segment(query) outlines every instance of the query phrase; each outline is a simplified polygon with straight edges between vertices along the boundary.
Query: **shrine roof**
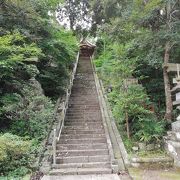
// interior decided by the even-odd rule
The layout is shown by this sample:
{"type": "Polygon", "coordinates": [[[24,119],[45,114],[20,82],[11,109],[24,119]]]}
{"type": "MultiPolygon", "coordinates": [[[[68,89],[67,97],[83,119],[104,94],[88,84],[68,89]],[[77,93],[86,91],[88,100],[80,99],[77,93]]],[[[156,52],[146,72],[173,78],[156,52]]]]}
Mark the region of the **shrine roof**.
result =
{"type": "Polygon", "coordinates": [[[80,41],[80,46],[79,44],[80,47],[87,46],[91,48],[95,48],[96,46],[97,45],[93,44],[87,40],[85,39],[84,39],[80,41]]]}

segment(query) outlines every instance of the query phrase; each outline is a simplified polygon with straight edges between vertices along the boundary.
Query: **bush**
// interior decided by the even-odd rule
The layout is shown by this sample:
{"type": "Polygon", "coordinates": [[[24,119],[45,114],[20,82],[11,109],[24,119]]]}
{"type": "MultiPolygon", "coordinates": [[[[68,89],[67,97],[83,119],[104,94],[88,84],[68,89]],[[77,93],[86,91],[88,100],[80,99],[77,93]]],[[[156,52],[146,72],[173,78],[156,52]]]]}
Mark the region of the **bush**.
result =
{"type": "Polygon", "coordinates": [[[19,102],[12,105],[11,103],[11,108],[8,114],[13,114],[14,119],[12,119],[12,123],[10,127],[10,131],[15,134],[22,136],[28,136],[32,139],[35,138],[39,140],[41,140],[47,136],[48,130],[53,120],[54,106],[49,98],[48,98],[43,95],[38,95],[34,88],[32,91],[32,87],[27,87],[23,89],[23,91],[24,97],[21,97],[19,102]]]}
{"type": "MultiPolygon", "coordinates": [[[[6,133],[0,136],[0,173],[1,171],[2,175],[6,175],[10,172],[14,171],[18,169],[26,169],[26,171],[22,171],[26,173],[27,173],[27,168],[29,168],[31,163],[30,157],[29,153],[31,145],[31,141],[24,140],[20,137],[9,133],[6,133]]],[[[23,176],[25,174],[21,172],[23,176]]]]}
{"type": "Polygon", "coordinates": [[[137,121],[134,123],[132,128],[134,133],[134,138],[138,141],[142,141],[147,143],[156,142],[160,141],[165,132],[165,122],[163,121],[156,121],[158,120],[154,117],[150,117],[146,116],[148,117],[139,117],[137,121]]]}

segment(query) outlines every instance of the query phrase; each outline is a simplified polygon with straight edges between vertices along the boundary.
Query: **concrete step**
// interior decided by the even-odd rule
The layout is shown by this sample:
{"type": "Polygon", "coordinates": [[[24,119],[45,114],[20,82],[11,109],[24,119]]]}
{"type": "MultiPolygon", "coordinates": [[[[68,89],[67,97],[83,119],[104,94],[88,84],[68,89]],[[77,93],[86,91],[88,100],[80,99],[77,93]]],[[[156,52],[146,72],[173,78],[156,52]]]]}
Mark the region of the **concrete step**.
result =
{"type": "Polygon", "coordinates": [[[66,113],[67,114],[74,115],[78,115],[91,114],[89,115],[94,114],[101,114],[101,111],[99,110],[83,109],[76,110],[69,108],[66,113]]]}
{"type": "Polygon", "coordinates": [[[166,136],[166,139],[175,141],[180,142],[180,132],[168,131],[167,134],[169,136],[166,136]]]}
{"type": "Polygon", "coordinates": [[[60,164],[52,165],[52,168],[56,169],[71,168],[100,168],[98,167],[105,168],[110,168],[111,166],[110,162],[94,162],[92,163],[76,163],[60,164]]]}
{"type": "Polygon", "coordinates": [[[87,118],[83,119],[84,118],[80,119],[82,118],[73,119],[69,118],[70,119],[66,118],[65,121],[65,123],[82,123],[80,124],[89,123],[102,123],[102,118],[96,119],[97,118],[91,119],[87,118]]]}
{"type": "Polygon", "coordinates": [[[83,109],[76,110],[69,108],[66,113],[66,114],[73,115],[77,115],[81,114],[79,115],[90,114],[101,114],[101,111],[99,110],[90,110],[86,109],[82,110],[83,109]]]}
{"type": "Polygon", "coordinates": [[[82,102],[83,101],[79,102],[69,101],[69,106],[72,105],[77,105],[75,106],[82,105],[88,105],[88,107],[93,106],[99,106],[99,101],[94,102],[90,102],[86,101],[82,102]]]}
{"type": "Polygon", "coordinates": [[[85,109],[84,111],[84,114],[80,114],[76,113],[74,114],[70,113],[72,114],[68,113],[67,112],[66,117],[71,117],[69,118],[74,117],[80,118],[89,117],[93,117],[97,118],[101,117],[101,114],[99,113],[93,112],[95,113],[86,113],[85,109]]]}
{"type": "Polygon", "coordinates": [[[95,110],[90,108],[96,107],[94,108],[96,108],[100,107],[99,103],[99,102],[95,104],[97,105],[85,104],[76,104],[78,105],[74,104],[73,104],[70,106],[68,107],[77,108],[82,108],[83,107],[89,110],[95,110]]]}
{"type": "Polygon", "coordinates": [[[96,96],[92,96],[94,95],[88,97],[84,96],[79,97],[75,96],[71,97],[70,100],[79,101],[88,100],[93,101],[98,99],[98,97],[96,96]]]}
{"type": "Polygon", "coordinates": [[[107,145],[107,143],[95,143],[91,144],[57,144],[57,150],[73,150],[71,149],[75,150],[79,150],[94,149],[104,149],[108,148],[107,145]]]}
{"type": "Polygon", "coordinates": [[[73,112],[71,113],[80,114],[87,114],[85,113],[92,114],[97,113],[101,114],[100,107],[99,105],[94,105],[78,104],[69,104],[68,109],[68,113],[73,112]]]}
{"type": "Polygon", "coordinates": [[[81,163],[96,162],[106,162],[110,160],[110,159],[109,155],[99,155],[95,156],[78,156],[62,157],[57,157],[56,161],[58,163],[56,164],[76,163],[81,163]]]}
{"type": "Polygon", "coordinates": [[[63,129],[62,134],[100,134],[104,133],[104,129],[98,129],[88,130],[84,129],[78,130],[67,129],[63,129]]]}
{"type": "Polygon", "coordinates": [[[100,131],[100,133],[102,129],[103,131],[104,127],[103,126],[97,127],[97,128],[85,126],[64,126],[64,131],[69,130],[73,130],[80,131],[84,130],[89,131],[87,130],[93,131],[95,128],[96,131],[100,131]]]}
{"type": "Polygon", "coordinates": [[[84,123],[83,125],[81,124],[82,125],[76,124],[66,124],[65,127],[68,128],[68,127],[72,129],[87,129],[85,130],[91,129],[95,129],[95,128],[99,129],[103,129],[104,128],[102,123],[96,123],[92,124],[84,123]]]}
{"type": "Polygon", "coordinates": [[[84,121],[84,123],[82,122],[76,122],[70,121],[72,122],[66,121],[65,122],[65,126],[83,126],[81,125],[91,127],[93,126],[98,127],[103,126],[103,123],[101,122],[88,122],[84,121]]]}
{"type": "Polygon", "coordinates": [[[72,106],[69,106],[68,112],[69,111],[77,111],[79,113],[80,112],[84,112],[81,110],[85,110],[90,113],[91,111],[92,113],[98,111],[96,112],[100,111],[100,106],[98,105],[95,106],[95,109],[93,108],[94,106],[90,105],[86,104],[88,105],[77,105],[80,107],[73,107],[76,105],[72,106]]]}
{"type": "Polygon", "coordinates": [[[81,115],[88,114],[89,115],[94,114],[98,115],[99,114],[100,116],[101,112],[100,109],[96,109],[86,108],[86,105],[84,105],[84,108],[75,108],[77,109],[69,107],[66,114],[69,115],[67,114],[74,115],[81,115]]]}
{"type": "Polygon", "coordinates": [[[105,138],[106,137],[104,133],[100,134],[63,134],[62,133],[61,138],[65,138],[69,139],[71,138],[74,139],[72,138],[77,139],[81,139],[82,137],[85,138],[105,138]]]}
{"type": "Polygon", "coordinates": [[[89,105],[94,104],[98,104],[99,102],[97,98],[96,99],[92,100],[94,99],[71,99],[70,98],[69,103],[76,104],[82,104],[87,103],[88,105],[91,104],[89,105]]]}
{"type": "Polygon", "coordinates": [[[85,150],[58,150],[56,154],[58,158],[59,157],[63,157],[76,156],[88,156],[103,155],[108,155],[108,149],[87,149],[85,150]]]}
{"type": "Polygon", "coordinates": [[[89,96],[87,97],[93,96],[97,96],[97,92],[96,91],[88,92],[87,91],[85,92],[80,90],[74,90],[79,92],[76,92],[76,93],[72,91],[71,93],[73,93],[70,95],[74,96],[77,95],[77,97],[84,96],[89,96]]]}
{"type": "Polygon", "coordinates": [[[74,113],[70,112],[72,113],[68,112],[67,111],[66,116],[75,116],[79,117],[90,116],[101,116],[101,114],[99,111],[95,112],[97,111],[92,112],[89,112],[85,110],[82,110],[81,113],[76,113],[78,112],[74,113]]]}
{"type": "Polygon", "coordinates": [[[84,121],[89,120],[98,120],[96,121],[101,120],[102,123],[102,117],[100,116],[91,116],[85,115],[81,117],[82,116],[68,116],[67,114],[66,119],[69,120],[73,120],[75,121],[78,120],[76,121],[81,120],[86,120],[84,121]]]}
{"type": "Polygon", "coordinates": [[[76,93],[75,94],[71,94],[71,98],[77,98],[75,99],[86,98],[87,99],[92,98],[96,99],[97,97],[96,95],[95,98],[93,93],[93,95],[91,94],[85,96],[79,95],[76,93]]]}
{"type": "Polygon", "coordinates": [[[107,143],[107,142],[106,138],[88,138],[76,139],[72,139],[60,138],[60,142],[59,140],[58,144],[86,144],[101,143],[107,143]]]}
{"type": "Polygon", "coordinates": [[[75,111],[86,111],[87,109],[87,112],[92,111],[92,112],[95,111],[96,113],[97,110],[100,111],[100,106],[91,107],[84,105],[74,106],[76,105],[69,105],[68,108],[68,110],[75,111]]]}
{"type": "Polygon", "coordinates": [[[64,168],[66,169],[54,169],[50,171],[50,175],[81,175],[96,174],[108,174],[112,173],[112,170],[109,168],[87,168],[89,169],[85,168],[68,168],[70,169],[64,168]]]}

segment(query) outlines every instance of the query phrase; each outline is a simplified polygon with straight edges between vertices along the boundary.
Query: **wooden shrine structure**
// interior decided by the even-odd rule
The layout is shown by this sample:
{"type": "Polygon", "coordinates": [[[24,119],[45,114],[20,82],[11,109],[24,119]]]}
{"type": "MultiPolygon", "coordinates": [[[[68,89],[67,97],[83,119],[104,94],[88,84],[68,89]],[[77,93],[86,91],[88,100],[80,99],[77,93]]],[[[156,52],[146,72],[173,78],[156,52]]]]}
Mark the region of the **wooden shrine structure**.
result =
{"type": "Polygon", "coordinates": [[[93,54],[95,50],[96,45],[95,45],[91,43],[87,40],[86,39],[82,39],[80,42],[80,46],[79,44],[80,50],[80,56],[90,56],[90,58],[93,54]]]}

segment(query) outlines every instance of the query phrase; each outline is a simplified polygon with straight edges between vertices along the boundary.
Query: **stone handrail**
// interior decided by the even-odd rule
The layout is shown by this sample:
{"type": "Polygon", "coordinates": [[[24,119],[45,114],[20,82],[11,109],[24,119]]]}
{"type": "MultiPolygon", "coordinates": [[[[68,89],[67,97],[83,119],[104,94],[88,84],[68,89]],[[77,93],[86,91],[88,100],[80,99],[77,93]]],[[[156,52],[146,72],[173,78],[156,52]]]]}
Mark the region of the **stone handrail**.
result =
{"type": "Polygon", "coordinates": [[[70,82],[68,88],[66,90],[66,95],[65,99],[62,103],[62,109],[61,107],[62,113],[62,118],[60,122],[59,122],[57,126],[54,130],[52,146],[53,148],[53,164],[56,164],[56,145],[60,138],[62,130],[64,126],[64,122],[66,114],[66,112],[68,108],[69,98],[71,94],[71,90],[73,85],[73,83],[75,76],[76,72],[79,59],[79,52],[78,52],[76,60],[72,73],[70,80],[70,82]]]}

